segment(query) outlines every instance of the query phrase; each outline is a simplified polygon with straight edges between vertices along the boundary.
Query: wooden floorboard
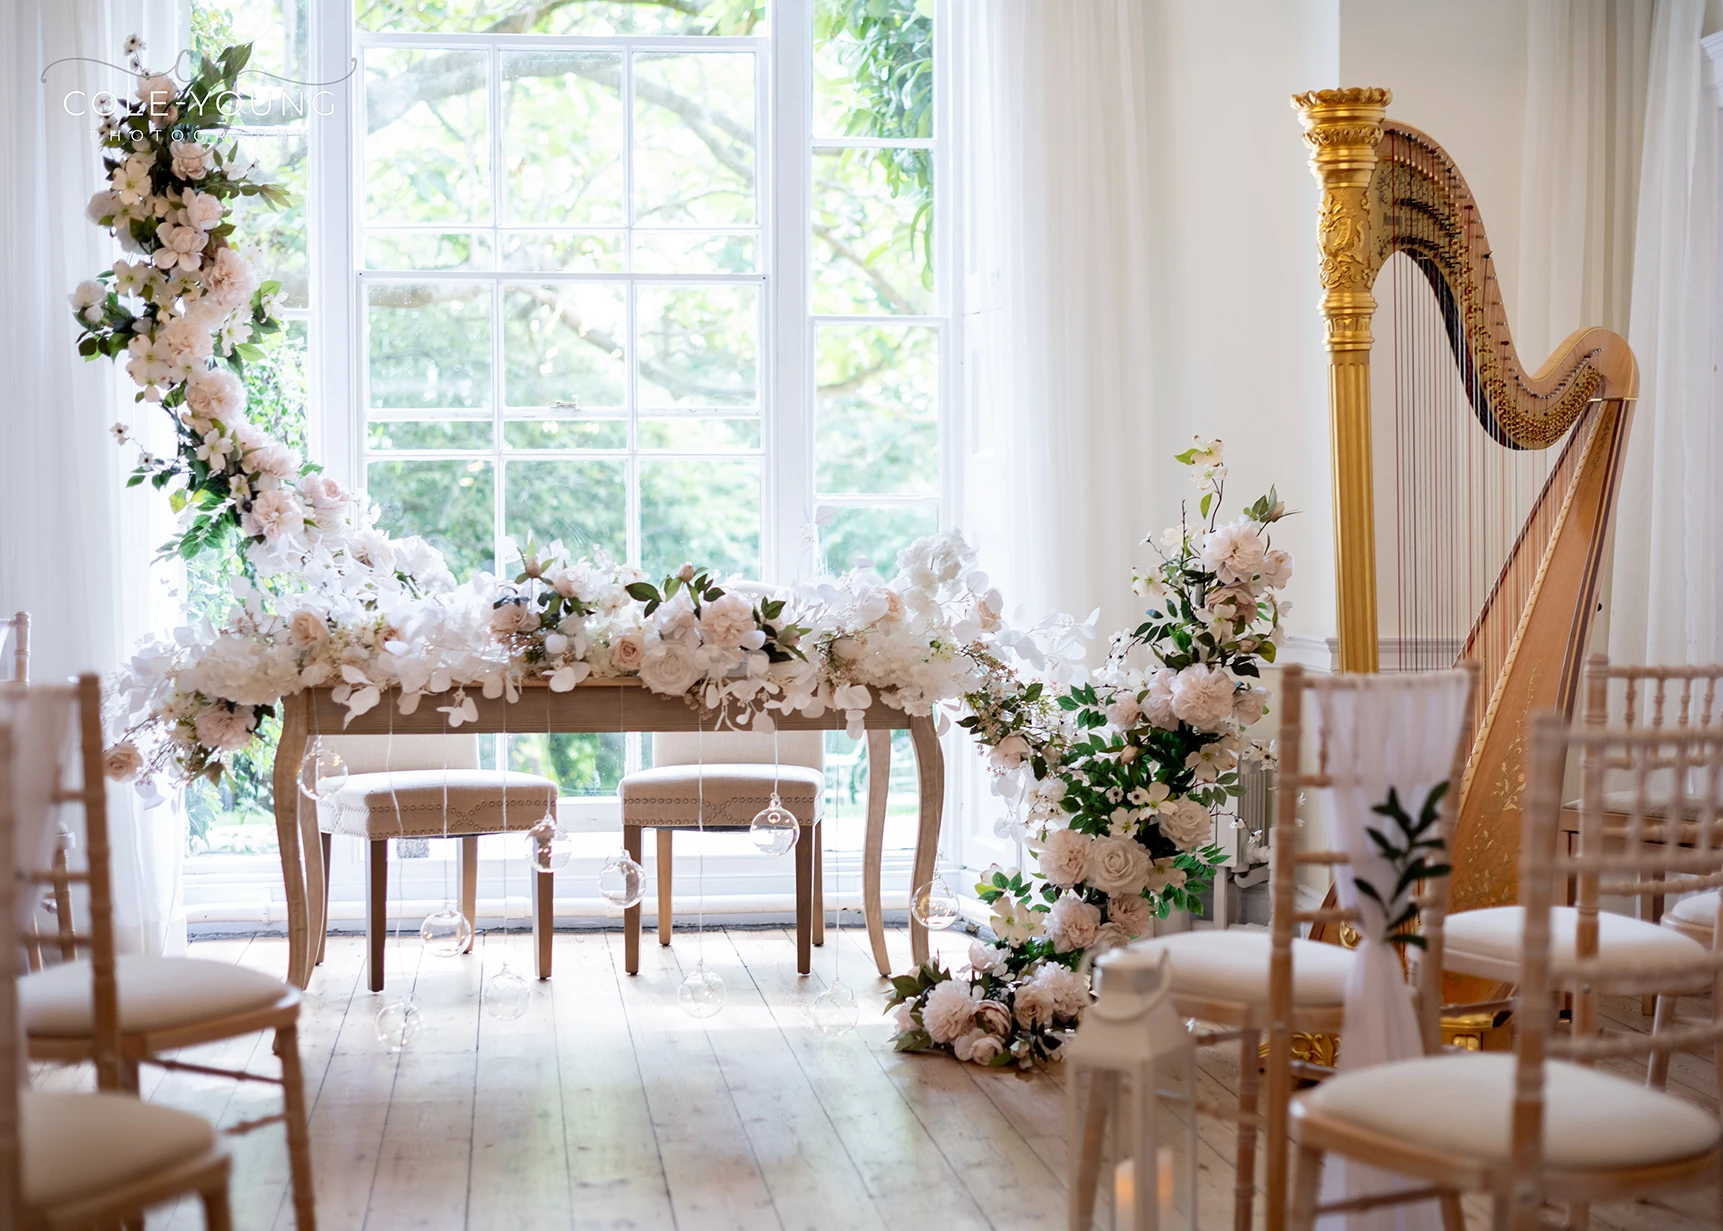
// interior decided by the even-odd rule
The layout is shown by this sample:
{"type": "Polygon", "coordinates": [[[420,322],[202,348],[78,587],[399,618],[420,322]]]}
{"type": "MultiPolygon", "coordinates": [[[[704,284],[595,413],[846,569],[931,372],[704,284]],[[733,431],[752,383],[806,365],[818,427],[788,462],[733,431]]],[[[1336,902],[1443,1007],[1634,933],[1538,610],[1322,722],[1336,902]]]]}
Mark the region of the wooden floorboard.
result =
{"type": "MultiPolygon", "coordinates": [[[[556,936],[553,980],[537,982],[525,934],[481,936],[471,956],[437,959],[411,934],[388,945],[386,993],[366,991],[363,939],[334,936],[305,996],[299,1041],[310,1103],[319,1224],[324,1229],[553,1231],[560,1228],[766,1228],[871,1231],[914,1224],[938,1231],[1039,1231],[1065,1225],[1065,1075],[981,1070],[941,1058],[896,1054],[866,938],[853,926],[829,933],[808,977],[794,971],[794,932],[777,928],[678,932],[667,950],[647,930],[637,977],[624,974],[621,934],[589,931],[556,936]],[[392,1056],[378,1043],[375,1018],[382,1005],[410,994],[423,1013],[423,1029],[411,1051],[392,1056]],[[726,982],[724,1010],[705,1020],[681,1012],[677,986],[701,959],[726,982]],[[483,986],[505,966],[530,978],[525,1013],[512,1021],[484,1011],[483,986]],[[856,1028],[828,1037],[813,1020],[813,1001],[839,978],[856,995],[856,1028]]],[[[274,1125],[234,1141],[234,1209],[237,1229],[293,1227],[283,1132],[274,1125]]],[[[269,1087],[146,1068],[144,1095],[230,1124],[274,1111],[279,1095],[269,1087]]],[[[1723,1231],[1717,1186],[1592,1210],[1597,1231],[1723,1231]]],[[[1199,1210],[1204,1228],[1231,1227],[1234,1128],[1208,1119],[1200,1124],[1199,1210]]],[[[196,943],[192,955],[281,973],[286,943],[261,938],[196,943]]],[[[1206,1099],[1236,1099],[1239,1048],[1229,1043],[1200,1051],[1199,1084],[1206,1099]]],[[[1669,1090],[1705,1108],[1716,1107],[1716,1071],[1709,1056],[1676,1056],[1669,1090]]],[[[279,1072],[265,1035],[194,1048],[189,1059],[279,1072]]],[[[148,1231],[194,1231],[203,1221],[193,1204],[153,1211],[148,1231]]],[[[1648,1030],[1636,1001],[1618,997],[1601,1007],[1609,1026],[1648,1030]]],[[[88,1086],[87,1070],[32,1066],[37,1083],[62,1090],[88,1086]]],[[[968,936],[935,934],[933,948],[953,968],[965,964],[968,936]]],[[[887,934],[895,969],[909,967],[908,935],[900,929],[887,934]]],[[[1468,1226],[1488,1227],[1488,1202],[1467,1198],[1468,1226]]],[[[1607,1067],[1639,1080],[1644,1066],[1624,1059],[1607,1067]]],[[[1708,1011],[1709,1001],[1689,998],[1682,1006],[1691,1017],[1708,1011]]]]}

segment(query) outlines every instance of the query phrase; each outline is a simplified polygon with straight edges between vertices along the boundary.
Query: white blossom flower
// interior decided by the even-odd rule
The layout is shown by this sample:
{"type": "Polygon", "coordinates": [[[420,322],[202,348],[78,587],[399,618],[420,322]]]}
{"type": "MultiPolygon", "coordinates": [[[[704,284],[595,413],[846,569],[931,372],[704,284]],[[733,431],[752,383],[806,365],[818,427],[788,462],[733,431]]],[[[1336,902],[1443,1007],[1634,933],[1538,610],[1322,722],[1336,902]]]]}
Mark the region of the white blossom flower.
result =
{"type": "Polygon", "coordinates": [[[157,268],[166,270],[178,267],[184,269],[196,270],[200,267],[203,257],[202,251],[207,241],[205,233],[194,227],[180,225],[165,220],[157,227],[157,240],[160,245],[151,258],[157,268]]]}

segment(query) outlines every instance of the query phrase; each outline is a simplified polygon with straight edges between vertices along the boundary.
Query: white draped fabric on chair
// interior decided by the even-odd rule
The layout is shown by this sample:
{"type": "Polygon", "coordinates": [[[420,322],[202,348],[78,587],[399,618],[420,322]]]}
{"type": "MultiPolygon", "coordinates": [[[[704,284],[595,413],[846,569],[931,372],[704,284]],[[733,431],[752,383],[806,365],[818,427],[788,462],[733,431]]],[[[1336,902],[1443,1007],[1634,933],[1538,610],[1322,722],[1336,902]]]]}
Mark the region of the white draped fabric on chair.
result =
{"type": "MultiPolygon", "coordinates": [[[[1334,869],[1340,905],[1361,912],[1359,957],[1345,987],[1343,1041],[1337,1067],[1344,1072],[1426,1054],[1411,993],[1394,946],[1386,942],[1388,916],[1384,904],[1394,905],[1397,870],[1370,835],[1373,830],[1395,839],[1399,828],[1377,808],[1386,806],[1392,792],[1404,812],[1416,820],[1434,788],[1448,780],[1454,761],[1456,740],[1470,695],[1470,678],[1464,671],[1380,677],[1357,689],[1323,689],[1315,692],[1316,745],[1326,752],[1321,770],[1331,779],[1325,802],[1336,845],[1351,861],[1334,869]],[[1375,888],[1383,902],[1359,891],[1360,881],[1375,888]]],[[[1441,1223],[1434,1202],[1422,1205],[1325,1218],[1319,1225],[1326,1231],[1434,1231],[1441,1223]]],[[[1324,1176],[1324,1202],[1405,1185],[1404,1181],[1337,1156],[1330,1156],[1324,1176]]]]}
{"type": "MultiPolygon", "coordinates": [[[[153,492],[123,489],[129,451],[117,448],[108,428],[122,417],[141,429],[149,418],[116,389],[114,364],[85,362],[76,353],[68,292],[115,260],[120,250],[85,218],[85,205],[101,179],[93,116],[82,113],[96,91],[129,91],[129,75],[81,60],[47,66],[67,56],[121,62],[124,38],[141,32],[156,64],[171,61],[182,43],[172,0],[57,0],[0,6],[0,98],[7,120],[0,128],[0,165],[7,167],[7,189],[0,196],[0,233],[9,237],[6,293],[0,296],[0,336],[7,338],[8,396],[0,402],[0,610],[32,612],[32,678],[58,682],[81,670],[110,671],[153,623],[149,608],[166,596],[150,579],[148,562],[165,529],[151,518],[153,492]]],[[[178,883],[186,819],[176,797],[146,810],[130,788],[110,792],[117,944],[124,950],[160,953],[184,947],[184,921],[178,883]]]]}

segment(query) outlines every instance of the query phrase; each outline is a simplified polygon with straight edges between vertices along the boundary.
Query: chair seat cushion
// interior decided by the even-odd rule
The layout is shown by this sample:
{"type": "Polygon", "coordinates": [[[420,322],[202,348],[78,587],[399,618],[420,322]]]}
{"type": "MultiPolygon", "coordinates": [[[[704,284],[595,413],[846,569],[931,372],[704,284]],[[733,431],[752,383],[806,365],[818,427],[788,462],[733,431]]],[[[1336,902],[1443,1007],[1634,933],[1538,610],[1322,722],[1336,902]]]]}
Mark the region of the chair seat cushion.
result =
{"type": "Polygon", "coordinates": [[[104,1189],[114,1188],[203,1156],[216,1145],[213,1126],[200,1116],[119,1094],[68,1093],[27,1090],[20,1092],[23,1194],[27,1205],[40,1209],[99,1196],[104,1189]]]}
{"type": "Polygon", "coordinates": [[[560,788],[554,781],[534,774],[478,769],[431,769],[352,774],[319,812],[320,827],[327,832],[371,839],[404,836],[436,836],[524,832],[554,811],[560,788]]]}
{"type": "MultiPolygon", "coordinates": [[[[1265,1004],[1268,998],[1271,939],[1269,932],[1236,928],[1185,932],[1132,943],[1131,949],[1153,953],[1170,952],[1173,994],[1211,1000],[1265,1004]]],[[[1293,940],[1294,1003],[1301,1007],[1337,1007],[1343,1002],[1346,981],[1357,960],[1356,952],[1339,946],[1304,940],[1293,940]]]]}
{"type": "MultiPolygon", "coordinates": [[[[1632,789],[1605,791],[1602,798],[1603,809],[1607,817],[1626,817],[1631,815],[1639,800],[1639,793],[1632,789]]],[[[1669,815],[1670,798],[1648,798],[1643,802],[1641,815],[1651,818],[1661,818],[1669,815]]],[[[1684,796],[1680,802],[1680,813],[1688,819],[1698,818],[1701,808],[1701,800],[1694,796],[1684,796]]],[[[1581,812],[1584,801],[1574,800],[1563,805],[1569,812],[1581,812]]]]}
{"type": "Polygon", "coordinates": [[[1678,900],[1668,908],[1666,915],[1688,925],[1708,930],[1714,927],[1719,903],[1719,891],[1711,890],[1678,900]]]}
{"type": "MultiPolygon", "coordinates": [[[[137,1035],[264,1008],[279,1000],[288,990],[282,981],[267,974],[225,962],[187,958],[120,955],[115,963],[121,1033],[137,1035]]],[[[92,1032],[92,976],[89,962],[81,960],[46,968],[18,979],[20,1022],[27,1036],[70,1039],[87,1038],[92,1032]]]]}
{"type": "MultiPolygon", "coordinates": [[[[1515,1057],[1506,1053],[1467,1053],[1427,1057],[1341,1073],[1295,1098],[1295,1114],[1307,1109],[1375,1134],[1490,1164],[1507,1163],[1510,1153],[1515,1057]]],[[[1715,1147],[1720,1139],[1717,1118],[1673,1096],[1594,1069],[1552,1060],[1546,1067],[1544,1145],[1547,1166],[1567,1170],[1646,1166],[1691,1158],[1715,1147]]]]}
{"type": "MultiPolygon", "coordinates": [[[[774,784],[774,769],[770,763],[674,765],[651,768],[623,777],[619,790],[624,824],[652,827],[748,828],[756,814],[768,805],[774,784]]],[[[811,824],[820,817],[825,783],[824,771],[803,766],[779,765],[775,774],[780,802],[804,825],[811,824]]]]}
{"type": "MultiPolygon", "coordinates": [[[[1504,906],[1463,912],[1446,917],[1444,968],[1513,982],[1517,980],[1525,914],[1520,906],[1504,906]]],[[[1672,930],[1623,915],[1599,911],[1599,952],[1629,960],[1648,974],[1661,967],[1674,967],[1705,958],[1705,949],[1695,941],[1672,930]]],[[[1559,981],[1569,973],[1575,960],[1578,913],[1573,907],[1554,907],[1551,919],[1551,976],[1559,981]]]]}

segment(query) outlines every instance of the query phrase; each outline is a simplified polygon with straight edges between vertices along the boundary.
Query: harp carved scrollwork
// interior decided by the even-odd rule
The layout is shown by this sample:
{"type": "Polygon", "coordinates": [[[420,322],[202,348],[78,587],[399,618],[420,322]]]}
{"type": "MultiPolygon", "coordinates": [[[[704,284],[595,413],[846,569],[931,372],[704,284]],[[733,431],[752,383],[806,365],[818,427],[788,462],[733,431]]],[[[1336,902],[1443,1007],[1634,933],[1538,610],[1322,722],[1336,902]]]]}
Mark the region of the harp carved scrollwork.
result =
{"type": "MultiPolygon", "coordinates": [[[[1380,665],[1370,369],[1377,284],[1397,253],[1410,263],[1435,302],[1423,305],[1445,343],[1446,383],[1463,389],[1461,413],[1434,396],[1420,409],[1416,388],[1396,384],[1396,414],[1470,419],[1468,447],[1521,456],[1548,450],[1548,470],[1538,470],[1525,519],[1493,537],[1496,554],[1483,564],[1479,609],[1465,614],[1447,641],[1448,652],[1480,661],[1483,686],[1455,835],[1453,910],[1513,902],[1516,896],[1526,719],[1537,709],[1571,712],[1591,628],[1637,385],[1636,362],[1623,337],[1604,328],[1583,328],[1568,336],[1535,373],[1523,366],[1511,334],[1490,247],[1476,202],[1452,158],[1429,136],[1387,117],[1390,91],[1372,88],[1311,91],[1294,97],[1322,197],[1318,214],[1318,264],[1328,357],[1340,661],[1344,671],[1376,671],[1380,665]]],[[[1396,465],[1409,472],[1427,460],[1396,457],[1396,465]]],[[[1436,591],[1446,579],[1432,575],[1427,586],[1436,591]]],[[[1395,618],[1405,625],[1404,594],[1395,618]]],[[[1406,294],[1396,282],[1397,309],[1406,294]]]]}

